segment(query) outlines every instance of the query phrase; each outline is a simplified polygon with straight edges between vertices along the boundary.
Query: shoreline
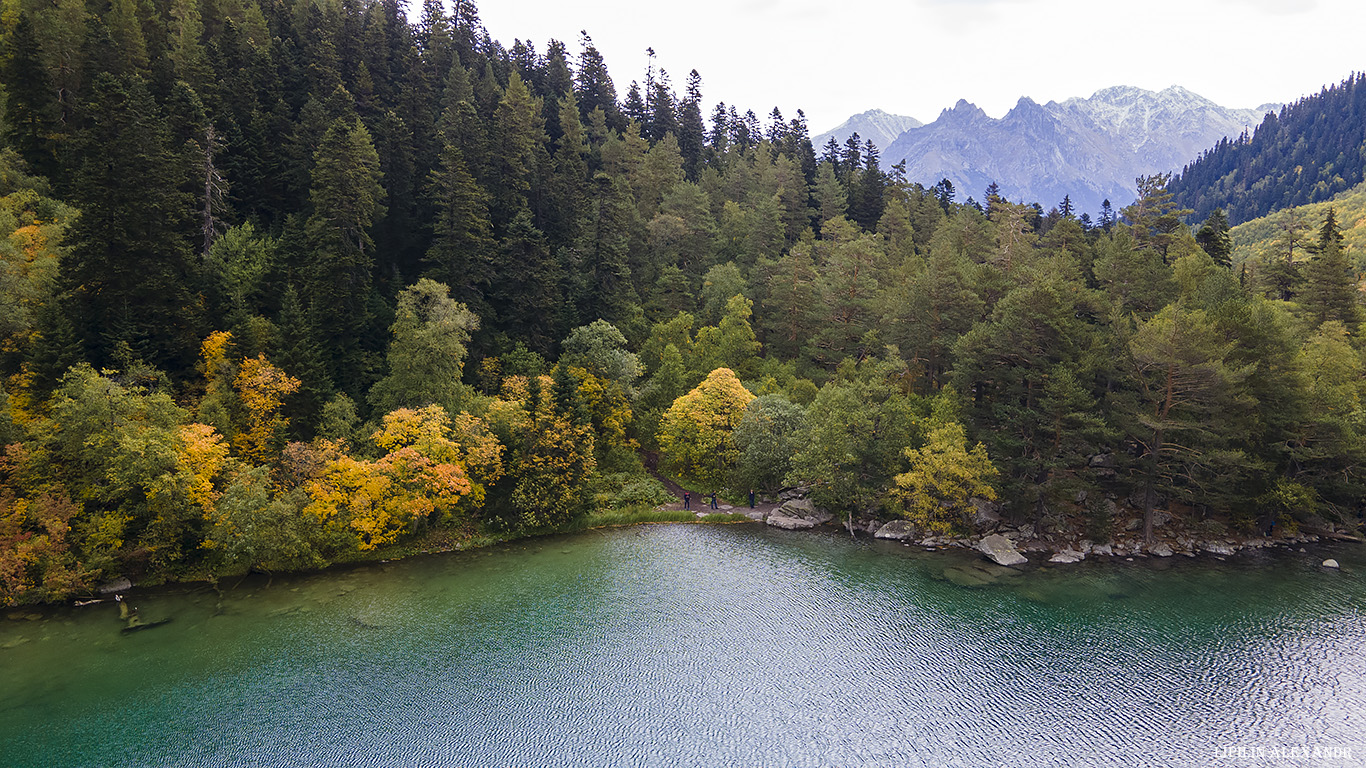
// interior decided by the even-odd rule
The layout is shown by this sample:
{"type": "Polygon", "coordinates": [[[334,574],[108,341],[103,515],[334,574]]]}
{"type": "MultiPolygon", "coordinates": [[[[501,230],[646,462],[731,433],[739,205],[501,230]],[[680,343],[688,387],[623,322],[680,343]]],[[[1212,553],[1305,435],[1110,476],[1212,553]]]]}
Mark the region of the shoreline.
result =
{"type": "MultiPolygon", "coordinates": [[[[422,557],[474,551],[515,542],[608,529],[661,524],[708,525],[752,524],[790,530],[850,533],[847,518],[843,520],[798,498],[761,510],[731,507],[712,512],[688,512],[660,507],[644,510],[609,511],[592,515],[558,529],[506,534],[484,533],[453,543],[449,531],[432,531],[412,541],[311,568],[275,571],[259,569],[217,577],[194,573],[180,579],[153,579],[134,582],[122,575],[78,595],[55,601],[6,606],[6,619],[23,620],[31,611],[57,607],[75,607],[113,601],[115,595],[132,591],[180,587],[221,591],[220,580],[238,583],[253,576],[294,576],[319,574],[422,557]]],[[[1337,543],[1363,543],[1361,539],[1335,531],[1270,537],[1159,535],[1150,544],[1131,536],[1114,536],[1108,544],[1097,544],[1087,539],[1037,531],[1033,525],[992,525],[991,532],[966,536],[950,534],[921,535],[904,521],[866,517],[852,521],[855,538],[883,540],[928,551],[964,550],[979,553],[983,563],[1021,570],[1114,558],[1129,563],[1141,558],[1156,560],[1181,556],[1192,559],[1207,556],[1220,561],[1246,550],[1273,549],[1306,551],[1306,545],[1337,543]],[[1004,538],[1024,561],[1006,565],[983,548],[983,542],[994,537],[1004,538]]]]}

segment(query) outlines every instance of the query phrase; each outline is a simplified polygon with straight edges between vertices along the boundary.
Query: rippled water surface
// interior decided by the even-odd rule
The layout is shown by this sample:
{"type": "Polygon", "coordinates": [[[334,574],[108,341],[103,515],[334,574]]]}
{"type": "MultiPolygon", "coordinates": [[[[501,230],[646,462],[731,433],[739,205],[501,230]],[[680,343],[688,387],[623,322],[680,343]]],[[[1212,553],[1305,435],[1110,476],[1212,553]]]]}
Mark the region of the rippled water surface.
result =
{"type": "Polygon", "coordinates": [[[943,578],[945,569],[974,559],[966,553],[923,553],[891,544],[746,526],[639,526],[303,577],[245,582],[221,597],[204,590],[134,592],[144,618],[174,618],[164,626],[124,636],[113,605],[44,611],[42,620],[0,620],[0,764],[24,766],[728,766],[1366,766],[1366,554],[1350,545],[1301,553],[1245,553],[1226,561],[1107,562],[1036,571],[986,586],[963,587],[943,578]],[[1317,567],[1330,554],[1345,566],[1339,573],[1317,567]]]}

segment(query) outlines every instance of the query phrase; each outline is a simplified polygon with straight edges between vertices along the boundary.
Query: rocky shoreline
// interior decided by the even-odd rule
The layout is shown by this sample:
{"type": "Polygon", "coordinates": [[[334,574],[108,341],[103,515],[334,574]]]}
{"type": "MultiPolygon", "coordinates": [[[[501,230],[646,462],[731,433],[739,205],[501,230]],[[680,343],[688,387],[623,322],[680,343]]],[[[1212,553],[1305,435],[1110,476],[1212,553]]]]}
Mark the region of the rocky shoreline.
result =
{"type": "Polygon", "coordinates": [[[1108,541],[1099,543],[1061,525],[1056,529],[1030,524],[1013,525],[1001,519],[997,505],[984,499],[973,499],[977,510],[971,521],[973,536],[935,534],[919,530],[907,520],[883,520],[868,515],[847,521],[815,505],[806,495],[806,489],[796,489],[782,493],[777,506],[762,510],[737,510],[757,521],[786,530],[810,530],[828,524],[911,546],[920,546],[929,550],[958,548],[977,551],[998,566],[1010,568],[1041,564],[1064,565],[1100,558],[1157,558],[1210,556],[1222,559],[1242,551],[1275,547],[1292,548],[1322,541],[1349,541],[1359,543],[1363,540],[1326,522],[1307,530],[1271,536],[1241,536],[1226,532],[1203,532],[1163,510],[1155,511],[1153,540],[1143,540],[1141,517],[1123,516],[1125,509],[1110,502],[1115,514],[1124,522],[1124,530],[1111,535],[1108,541]]]}

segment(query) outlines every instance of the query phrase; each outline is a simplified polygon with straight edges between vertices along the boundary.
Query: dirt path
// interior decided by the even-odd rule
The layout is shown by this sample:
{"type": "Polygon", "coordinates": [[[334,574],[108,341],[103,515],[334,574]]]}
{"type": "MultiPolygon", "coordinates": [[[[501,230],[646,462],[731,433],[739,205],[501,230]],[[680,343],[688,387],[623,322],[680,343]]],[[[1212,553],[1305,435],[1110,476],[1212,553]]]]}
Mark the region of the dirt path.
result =
{"type": "MultiPolygon", "coordinates": [[[[657,470],[657,457],[646,454],[644,462],[648,472],[664,486],[669,493],[675,497],[676,501],[659,506],[658,509],[671,510],[682,510],[684,492],[690,493],[691,498],[691,510],[701,512],[709,511],[710,501],[710,492],[703,493],[692,489],[685,489],[677,483],[662,475],[657,470]]],[[[762,503],[757,500],[753,511],[767,514],[781,505],[776,503],[762,503]]],[[[717,509],[721,511],[750,512],[750,508],[746,504],[728,509],[717,509]]],[[[718,496],[717,501],[719,507],[729,506],[718,496]]]]}

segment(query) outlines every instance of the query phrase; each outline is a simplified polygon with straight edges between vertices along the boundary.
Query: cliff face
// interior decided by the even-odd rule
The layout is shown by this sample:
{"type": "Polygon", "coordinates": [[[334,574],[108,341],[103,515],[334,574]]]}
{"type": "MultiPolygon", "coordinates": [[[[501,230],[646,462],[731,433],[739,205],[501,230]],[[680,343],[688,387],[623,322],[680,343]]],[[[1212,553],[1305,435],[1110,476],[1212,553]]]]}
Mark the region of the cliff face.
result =
{"type": "Polygon", "coordinates": [[[1273,104],[1249,110],[1226,109],[1177,85],[1159,92],[1121,86],[1104,89],[1086,99],[1076,98],[1040,105],[1026,97],[999,120],[963,100],[927,125],[905,131],[882,151],[883,168],[905,159],[908,179],[929,185],[949,177],[962,199],[982,197],[987,186],[995,181],[1006,198],[1050,207],[1069,194],[1079,212],[1095,213],[1106,198],[1118,209],[1133,199],[1136,176],[1174,171],[1226,136],[1235,136],[1257,124],[1273,104]]]}

